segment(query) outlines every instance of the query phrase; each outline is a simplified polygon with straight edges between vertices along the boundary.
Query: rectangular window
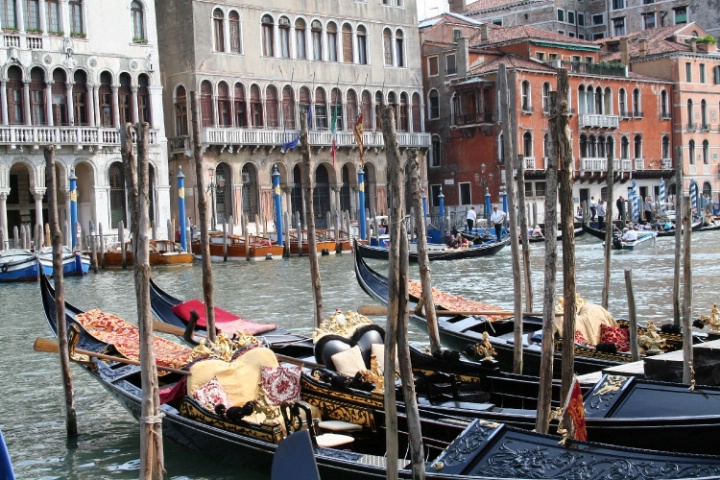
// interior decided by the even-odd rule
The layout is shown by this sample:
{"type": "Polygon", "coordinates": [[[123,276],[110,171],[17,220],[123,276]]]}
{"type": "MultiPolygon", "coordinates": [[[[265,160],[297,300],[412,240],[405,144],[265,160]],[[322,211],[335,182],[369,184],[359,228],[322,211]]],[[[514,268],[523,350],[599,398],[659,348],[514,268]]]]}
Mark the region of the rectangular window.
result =
{"type": "Polygon", "coordinates": [[[654,2],[654,0],[643,0],[643,4],[646,5],[653,4],[654,2]]]}
{"type": "Polygon", "coordinates": [[[567,34],[572,38],[576,37],[575,36],[575,33],[571,31],[567,34]]]}
{"type": "Polygon", "coordinates": [[[545,195],[546,182],[535,182],[535,196],[538,197],[544,197],[545,195]]]}
{"type": "Polygon", "coordinates": [[[495,19],[491,22],[495,25],[502,26],[503,24],[502,19],[495,19]]]}
{"type": "Polygon", "coordinates": [[[455,54],[449,54],[447,55],[446,56],[446,75],[453,75],[457,74],[456,58],[455,54]]]}
{"type": "Polygon", "coordinates": [[[557,12],[557,20],[560,22],[564,22],[565,20],[565,14],[564,10],[560,9],[558,9],[557,12]]]}
{"type": "Polygon", "coordinates": [[[620,17],[622,18],[615,18],[612,20],[613,24],[613,35],[617,36],[619,35],[623,35],[626,33],[625,28],[625,17],[620,17]]]}
{"type": "Polygon", "coordinates": [[[536,52],[536,58],[541,61],[544,61],[545,59],[545,53],[543,52],[536,52]]]}
{"type": "Polygon", "coordinates": [[[604,34],[602,33],[596,33],[594,34],[593,35],[593,40],[598,40],[604,38],[604,34]]]}
{"type": "Polygon", "coordinates": [[[577,24],[580,26],[584,26],[585,24],[584,14],[582,13],[578,13],[577,16],[577,24]]]}
{"type": "Polygon", "coordinates": [[[4,1],[0,4],[0,22],[3,28],[17,29],[16,17],[15,2],[12,0],[4,1]]]}
{"type": "Polygon", "coordinates": [[[471,182],[463,182],[458,184],[459,189],[459,193],[460,205],[472,205],[471,192],[471,182]]]}
{"type": "Polygon", "coordinates": [[[462,31],[459,29],[454,29],[453,32],[453,37],[454,41],[456,41],[460,39],[462,35],[462,31]]]}
{"type": "Polygon", "coordinates": [[[82,7],[82,2],[79,0],[72,0],[69,2],[70,14],[70,24],[71,33],[85,33],[83,20],[82,7]]]}
{"type": "Polygon", "coordinates": [[[56,1],[46,1],[45,5],[46,25],[48,32],[60,32],[59,21],[59,2],[55,0],[56,1]]]}
{"type": "Polygon", "coordinates": [[[558,59],[558,55],[554,53],[550,53],[548,57],[549,59],[549,61],[554,61],[558,59]]]}
{"type": "Polygon", "coordinates": [[[585,35],[583,34],[579,34],[578,37],[580,39],[585,39],[585,35]]]}
{"type": "Polygon", "coordinates": [[[525,193],[526,197],[533,197],[533,182],[524,182],[525,184],[525,193]]]}
{"type": "Polygon", "coordinates": [[[437,76],[439,73],[439,63],[438,58],[437,56],[433,56],[428,58],[428,75],[431,76],[437,76]]]}
{"type": "Polygon", "coordinates": [[[25,26],[26,30],[33,31],[39,31],[40,27],[39,12],[39,0],[25,0],[24,5],[25,26]]]}
{"type": "Polygon", "coordinates": [[[685,65],[685,70],[686,82],[690,83],[693,81],[692,78],[692,64],[688,62],[685,65]]]}
{"type": "Polygon", "coordinates": [[[441,190],[441,185],[439,184],[435,184],[430,186],[431,190],[431,194],[432,206],[437,207],[439,206],[439,197],[441,190]]]}
{"type": "Polygon", "coordinates": [[[597,14],[592,16],[592,21],[593,25],[604,25],[605,23],[603,14],[597,14]]]}
{"type": "Polygon", "coordinates": [[[656,19],[655,12],[650,12],[642,14],[643,20],[643,27],[645,30],[652,29],[656,28],[656,19]]]}
{"type": "Polygon", "coordinates": [[[612,9],[615,10],[621,9],[625,8],[625,0],[612,0],[612,9]]]}
{"type": "Polygon", "coordinates": [[[565,34],[565,31],[563,30],[558,30],[558,34],[563,35],[565,34]]]}
{"type": "Polygon", "coordinates": [[[573,25],[575,25],[575,12],[573,11],[568,11],[567,14],[567,22],[573,25]]]}
{"type": "Polygon", "coordinates": [[[699,72],[700,80],[699,78],[700,83],[705,83],[706,81],[705,64],[700,64],[699,67],[699,72]]]}
{"type": "Polygon", "coordinates": [[[674,13],[674,23],[677,24],[684,24],[688,22],[687,9],[686,5],[682,7],[678,7],[673,9],[674,13]]]}
{"type": "Polygon", "coordinates": [[[585,58],[585,62],[588,64],[592,64],[593,62],[593,57],[588,57],[586,56],[585,58]]]}

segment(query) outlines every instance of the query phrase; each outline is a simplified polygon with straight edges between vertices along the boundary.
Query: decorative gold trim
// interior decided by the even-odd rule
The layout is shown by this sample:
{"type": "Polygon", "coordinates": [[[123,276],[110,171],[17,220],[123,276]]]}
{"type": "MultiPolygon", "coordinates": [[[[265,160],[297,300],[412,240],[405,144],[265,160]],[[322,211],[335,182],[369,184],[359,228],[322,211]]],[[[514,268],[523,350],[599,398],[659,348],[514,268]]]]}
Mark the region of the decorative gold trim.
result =
{"type": "Polygon", "coordinates": [[[315,330],[312,336],[314,342],[316,342],[325,335],[334,334],[342,336],[349,339],[355,331],[360,327],[372,324],[370,319],[354,311],[348,311],[343,314],[338,308],[336,311],[315,330]]]}

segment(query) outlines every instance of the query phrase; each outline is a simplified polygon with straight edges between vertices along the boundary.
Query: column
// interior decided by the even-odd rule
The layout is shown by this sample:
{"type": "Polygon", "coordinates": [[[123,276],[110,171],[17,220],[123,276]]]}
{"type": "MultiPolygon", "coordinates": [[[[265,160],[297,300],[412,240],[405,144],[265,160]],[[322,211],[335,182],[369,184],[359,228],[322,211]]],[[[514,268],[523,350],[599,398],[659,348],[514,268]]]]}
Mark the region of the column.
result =
{"type": "Polygon", "coordinates": [[[131,121],[134,125],[138,122],[138,101],[137,97],[138,87],[134,85],[131,89],[131,121]]]}
{"type": "Polygon", "coordinates": [[[9,124],[8,117],[8,113],[7,90],[7,82],[4,80],[0,82],[0,86],[2,89],[2,94],[1,98],[2,104],[1,103],[2,109],[2,122],[4,126],[9,124]]]}
{"type": "Polygon", "coordinates": [[[25,123],[28,126],[32,125],[31,111],[30,104],[30,86],[29,82],[24,82],[23,85],[24,109],[25,123]]]}
{"type": "Polygon", "coordinates": [[[88,84],[87,87],[88,92],[87,99],[87,108],[89,116],[89,126],[94,128],[95,124],[95,99],[94,95],[95,91],[95,84],[88,84]]]}
{"type": "Polygon", "coordinates": [[[8,231],[7,210],[7,196],[9,195],[9,191],[0,192],[0,227],[3,229],[6,241],[10,235],[8,231]]]}
{"type": "Polygon", "coordinates": [[[359,62],[359,48],[358,44],[357,27],[356,27],[352,34],[353,54],[353,62],[356,64],[360,63],[359,62]]]}
{"type": "MultiPolygon", "coordinates": [[[[74,111],[73,88],[73,83],[69,82],[66,85],[67,107],[68,121],[70,126],[74,126],[74,111]]],[[[73,244],[74,247],[74,241],[73,244]]]]}
{"type": "Polygon", "coordinates": [[[44,224],[43,218],[42,207],[42,200],[45,194],[46,190],[45,188],[41,189],[37,189],[33,192],[33,196],[35,204],[36,216],[36,224],[42,228],[44,224]]]}
{"type": "Polygon", "coordinates": [[[40,20],[40,28],[42,32],[44,35],[48,33],[46,18],[45,8],[45,0],[39,0],[40,20]]]}
{"type": "Polygon", "coordinates": [[[53,112],[52,107],[52,90],[54,83],[52,80],[47,82],[46,89],[46,109],[47,125],[51,127],[54,126],[53,112]]]}
{"type": "Polygon", "coordinates": [[[64,33],[64,37],[69,38],[71,34],[70,28],[69,15],[68,0],[61,0],[60,5],[60,15],[61,29],[64,33]]]}
{"type": "Polygon", "coordinates": [[[24,0],[15,0],[15,7],[17,23],[18,31],[21,33],[25,33],[24,10],[24,0]]]}
{"type": "MultiPolygon", "coordinates": [[[[73,235],[71,230],[72,226],[70,221],[67,221],[65,226],[66,230],[64,233],[65,245],[71,248],[73,235]]],[[[70,220],[71,216],[71,194],[69,190],[65,192],[65,207],[66,213],[65,218],[70,220]]],[[[62,228],[62,225],[59,227],[62,228]]]]}
{"type": "Polygon", "coordinates": [[[112,86],[112,99],[113,121],[115,127],[120,127],[119,101],[119,86],[112,86]]]}
{"type": "Polygon", "coordinates": [[[102,120],[100,114],[99,88],[99,85],[94,85],[92,89],[92,93],[94,104],[94,114],[96,123],[90,124],[94,126],[102,126],[102,120]]]}
{"type": "MultiPolygon", "coordinates": [[[[218,128],[219,122],[219,111],[218,105],[219,107],[218,100],[219,96],[218,95],[214,95],[212,96],[213,100],[213,112],[214,116],[213,120],[215,129],[216,128],[218,128]]],[[[267,117],[263,120],[267,121],[267,117]]]]}

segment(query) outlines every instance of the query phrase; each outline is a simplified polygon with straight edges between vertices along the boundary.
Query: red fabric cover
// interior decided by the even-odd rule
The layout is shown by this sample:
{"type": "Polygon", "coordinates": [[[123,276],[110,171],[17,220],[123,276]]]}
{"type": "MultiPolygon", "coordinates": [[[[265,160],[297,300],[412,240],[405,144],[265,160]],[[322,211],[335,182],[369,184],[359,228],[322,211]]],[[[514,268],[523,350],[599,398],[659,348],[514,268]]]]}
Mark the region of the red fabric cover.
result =
{"type": "Polygon", "coordinates": [[[263,366],[261,370],[262,385],[269,401],[278,406],[284,402],[295,402],[300,400],[300,382],[302,369],[298,366],[292,365],[282,365],[276,368],[263,366]]]}
{"type": "Polygon", "coordinates": [[[169,403],[178,400],[186,395],[186,383],[187,377],[185,376],[180,380],[176,384],[165,387],[159,390],[160,403],[163,404],[169,403]]]}
{"type": "Polygon", "coordinates": [[[610,326],[602,324],[600,332],[600,343],[612,343],[616,345],[618,352],[630,352],[629,339],[629,332],[624,328],[617,326],[610,326]]]}
{"type": "Polygon", "coordinates": [[[582,346],[586,346],[588,343],[583,334],[580,330],[576,330],[574,340],[575,343],[582,346]]]}
{"type": "MultiPolygon", "coordinates": [[[[268,332],[277,328],[275,324],[261,324],[245,320],[233,314],[218,307],[215,307],[215,317],[217,331],[232,335],[239,331],[252,335],[256,335],[268,332]]],[[[206,328],[206,313],[205,304],[197,299],[193,299],[174,306],[170,309],[182,320],[187,323],[190,318],[190,313],[193,309],[198,313],[199,317],[197,325],[202,328],[206,328]]]]}

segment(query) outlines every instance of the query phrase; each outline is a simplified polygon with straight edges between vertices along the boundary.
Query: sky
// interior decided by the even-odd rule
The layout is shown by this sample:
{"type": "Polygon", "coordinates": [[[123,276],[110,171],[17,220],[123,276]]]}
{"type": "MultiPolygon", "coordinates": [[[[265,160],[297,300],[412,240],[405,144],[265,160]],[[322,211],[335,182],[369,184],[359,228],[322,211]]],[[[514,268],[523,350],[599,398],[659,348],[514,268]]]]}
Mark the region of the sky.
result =
{"type": "MultiPolygon", "coordinates": [[[[447,0],[417,0],[418,16],[418,20],[421,20],[439,15],[441,13],[447,12],[449,9],[447,0]]],[[[476,0],[466,0],[468,5],[476,0]]]]}

